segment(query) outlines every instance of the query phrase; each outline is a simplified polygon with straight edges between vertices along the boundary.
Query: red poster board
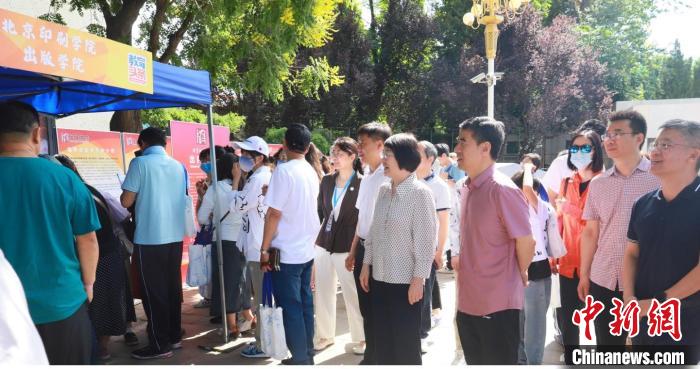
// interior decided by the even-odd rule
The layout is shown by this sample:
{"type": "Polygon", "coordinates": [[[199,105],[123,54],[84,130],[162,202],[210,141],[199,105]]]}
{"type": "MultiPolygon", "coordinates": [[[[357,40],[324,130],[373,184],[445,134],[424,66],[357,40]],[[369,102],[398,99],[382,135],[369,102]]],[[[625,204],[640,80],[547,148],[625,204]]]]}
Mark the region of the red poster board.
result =
{"type": "MultiPolygon", "coordinates": [[[[201,179],[206,178],[206,174],[200,169],[199,153],[203,150],[209,147],[208,125],[186,122],[170,121],[170,129],[172,142],[171,147],[174,158],[182,163],[186,167],[189,177],[189,192],[196,203],[197,197],[195,183],[201,179]]],[[[230,132],[228,127],[214,126],[214,141],[216,145],[225,146],[229,145],[229,136],[230,132]]]]}
{"type": "Polygon", "coordinates": [[[117,175],[124,175],[124,169],[120,134],[116,132],[111,132],[65,129],[57,128],[58,152],[67,156],[73,160],[85,181],[99,190],[107,192],[117,197],[121,195],[121,187],[117,175]]]}

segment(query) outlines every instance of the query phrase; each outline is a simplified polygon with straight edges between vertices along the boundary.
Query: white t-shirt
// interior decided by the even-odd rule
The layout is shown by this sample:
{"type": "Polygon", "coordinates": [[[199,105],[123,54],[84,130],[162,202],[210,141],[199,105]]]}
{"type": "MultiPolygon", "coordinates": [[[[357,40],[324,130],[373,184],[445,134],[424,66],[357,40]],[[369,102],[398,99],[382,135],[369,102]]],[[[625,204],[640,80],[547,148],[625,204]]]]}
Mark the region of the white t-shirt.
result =
{"type": "Polygon", "coordinates": [[[452,202],[449,185],[441,178],[436,174],[434,174],[423,180],[428,186],[431,190],[434,198],[436,211],[449,210],[452,206],[452,202]]]}
{"type": "Polygon", "coordinates": [[[26,297],[21,283],[18,277],[0,249],[0,363],[11,366],[18,365],[49,365],[42,341],[29,313],[26,297]]]}
{"type": "Polygon", "coordinates": [[[294,159],[278,165],[272,175],[264,204],[283,213],[276,233],[270,245],[281,250],[280,262],[287,264],[303,264],[313,259],[315,255],[314,244],[320,228],[320,223],[317,211],[317,202],[320,183],[315,170],[303,159],[294,159]]]}
{"type": "MultiPolygon", "coordinates": [[[[564,178],[570,177],[574,172],[568,167],[567,162],[567,155],[561,155],[554,159],[543,177],[542,176],[541,182],[546,188],[558,194],[559,193],[561,184],[564,178]]],[[[553,201],[555,199],[549,199],[553,201]]]]}
{"type": "Polygon", "coordinates": [[[528,204],[530,216],[530,221],[533,237],[536,242],[534,255],[532,261],[535,262],[544,260],[548,258],[547,247],[546,223],[549,215],[546,203],[538,197],[538,207],[537,212],[528,204]]]}
{"type": "Polygon", "coordinates": [[[370,173],[369,167],[365,168],[365,174],[361,181],[361,185],[358,194],[356,205],[358,212],[358,223],[357,234],[360,238],[365,239],[369,236],[370,228],[373,220],[375,204],[379,193],[379,189],[383,183],[388,182],[389,178],[384,175],[384,167],[380,164],[374,173],[370,173]]]}

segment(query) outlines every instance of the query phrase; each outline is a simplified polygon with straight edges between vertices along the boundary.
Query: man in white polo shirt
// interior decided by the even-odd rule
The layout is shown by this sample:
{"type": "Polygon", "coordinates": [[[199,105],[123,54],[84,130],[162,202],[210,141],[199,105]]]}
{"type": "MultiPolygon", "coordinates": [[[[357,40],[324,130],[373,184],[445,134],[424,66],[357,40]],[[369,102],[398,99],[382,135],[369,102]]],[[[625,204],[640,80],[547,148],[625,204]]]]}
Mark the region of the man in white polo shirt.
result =
{"type": "Polygon", "coordinates": [[[450,189],[448,185],[438,174],[433,171],[433,164],[437,158],[438,151],[434,145],[428,141],[421,141],[418,146],[421,158],[421,162],[416,171],[417,176],[425,182],[431,190],[435,204],[435,208],[439,222],[438,227],[438,231],[435,236],[438,242],[434,260],[431,270],[430,276],[425,282],[421,327],[421,349],[423,353],[427,352],[427,338],[432,324],[431,313],[433,309],[441,309],[441,301],[439,287],[436,282],[436,270],[442,267],[443,263],[443,255],[449,234],[449,214],[451,206],[451,202],[450,189]]]}
{"type": "Polygon", "coordinates": [[[274,295],[277,305],[282,307],[286,342],[293,357],[282,361],[283,364],[302,365],[313,365],[314,349],[313,341],[314,333],[314,313],[311,280],[313,261],[315,254],[314,244],[320,228],[320,223],[317,212],[317,200],[320,186],[317,174],[304,157],[310,146],[311,134],[306,126],[299,124],[292,124],[286,130],[283,146],[289,161],[278,165],[272,175],[264,203],[268,208],[264,229],[260,261],[262,267],[270,271],[269,256],[270,247],[280,250],[280,270],[272,272],[274,295]]]}
{"type": "Polygon", "coordinates": [[[353,271],[357,288],[359,303],[364,325],[366,345],[364,352],[361,348],[354,349],[355,353],[359,355],[364,354],[364,358],[360,364],[365,365],[374,364],[374,352],[372,332],[371,312],[370,307],[371,303],[369,293],[364,291],[360,285],[359,278],[364,257],[364,239],[368,236],[374,213],[374,209],[380,186],[388,179],[384,175],[384,170],[381,164],[381,154],[384,149],[384,142],[391,134],[391,129],[386,125],[375,122],[362,125],[358,131],[358,137],[359,155],[365,168],[364,174],[359,191],[356,206],[358,210],[358,222],[356,234],[346,261],[346,269],[353,271]]]}

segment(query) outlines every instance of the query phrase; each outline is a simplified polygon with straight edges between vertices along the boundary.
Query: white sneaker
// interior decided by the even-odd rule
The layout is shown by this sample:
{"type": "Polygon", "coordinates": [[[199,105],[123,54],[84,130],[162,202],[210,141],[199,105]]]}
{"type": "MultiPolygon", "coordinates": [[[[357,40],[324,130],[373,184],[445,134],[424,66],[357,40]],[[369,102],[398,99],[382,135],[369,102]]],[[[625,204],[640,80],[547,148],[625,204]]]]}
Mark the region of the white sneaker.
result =
{"type": "Polygon", "coordinates": [[[425,339],[421,339],[421,354],[424,354],[428,352],[428,345],[427,338],[425,339]]]}

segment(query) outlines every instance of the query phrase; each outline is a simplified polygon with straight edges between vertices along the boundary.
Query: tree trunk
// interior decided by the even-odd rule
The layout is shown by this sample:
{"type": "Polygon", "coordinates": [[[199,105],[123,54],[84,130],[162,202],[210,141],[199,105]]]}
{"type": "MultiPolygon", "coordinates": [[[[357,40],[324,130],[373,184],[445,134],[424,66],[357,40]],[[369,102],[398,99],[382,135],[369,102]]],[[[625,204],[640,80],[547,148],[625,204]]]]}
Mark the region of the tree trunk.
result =
{"type": "Polygon", "coordinates": [[[137,133],[141,131],[142,127],[140,111],[116,111],[110,121],[110,131],[128,132],[137,133]]]}

